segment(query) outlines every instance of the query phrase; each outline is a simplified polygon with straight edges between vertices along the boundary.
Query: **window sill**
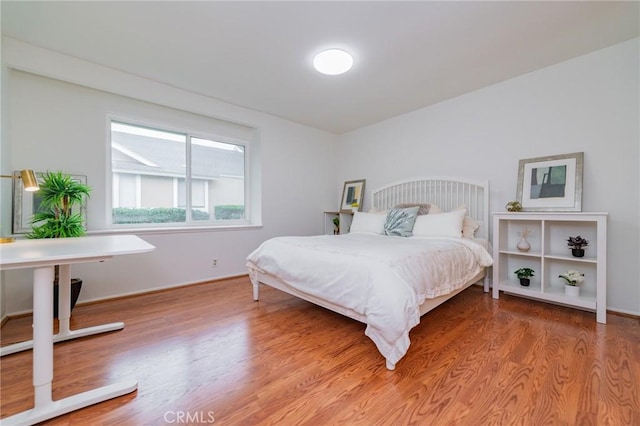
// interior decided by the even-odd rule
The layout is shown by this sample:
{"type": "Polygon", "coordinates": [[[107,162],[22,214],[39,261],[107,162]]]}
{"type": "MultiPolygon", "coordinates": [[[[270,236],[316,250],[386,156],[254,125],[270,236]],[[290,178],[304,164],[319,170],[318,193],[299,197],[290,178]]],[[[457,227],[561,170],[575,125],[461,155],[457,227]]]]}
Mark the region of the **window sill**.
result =
{"type": "Polygon", "coordinates": [[[177,227],[164,227],[160,228],[146,227],[142,228],[138,227],[116,228],[100,230],[93,230],[87,231],[87,235],[124,234],[171,234],[211,232],[228,231],[237,231],[262,229],[263,225],[245,224],[237,224],[235,225],[201,226],[177,227]]]}

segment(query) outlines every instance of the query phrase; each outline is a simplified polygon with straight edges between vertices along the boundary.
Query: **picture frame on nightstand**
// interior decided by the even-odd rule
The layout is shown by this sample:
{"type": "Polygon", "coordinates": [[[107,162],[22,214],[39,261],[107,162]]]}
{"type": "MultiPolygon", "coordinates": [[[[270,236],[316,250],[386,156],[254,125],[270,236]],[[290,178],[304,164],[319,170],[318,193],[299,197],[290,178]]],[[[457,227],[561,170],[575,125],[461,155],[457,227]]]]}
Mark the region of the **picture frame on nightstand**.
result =
{"type": "Polygon", "coordinates": [[[361,179],[357,180],[346,181],[344,184],[340,208],[340,212],[351,212],[355,208],[359,211],[361,211],[363,202],[366,179],[361,179]],[[355,203],[356,207],[353,207],[355,203]]]}

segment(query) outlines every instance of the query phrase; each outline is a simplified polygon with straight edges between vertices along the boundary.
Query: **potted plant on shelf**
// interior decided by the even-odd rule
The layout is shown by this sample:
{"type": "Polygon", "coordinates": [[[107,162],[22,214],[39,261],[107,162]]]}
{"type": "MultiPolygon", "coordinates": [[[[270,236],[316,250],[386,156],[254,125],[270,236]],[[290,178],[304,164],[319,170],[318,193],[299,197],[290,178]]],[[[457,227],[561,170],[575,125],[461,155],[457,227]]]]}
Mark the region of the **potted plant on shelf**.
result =
{"type": "Polygon", "coordinates": [[[530,268],[521,268],[513,272],[517,275],[517,277],[520,281],[520,285],[523,286],[529,286],[530,284],[530,277],[534,277],[534,270],[530,268]]]}
{"type": "Polygon", "coordinates": [[[566,295],[574,297],[579,295],[579,289],[578,285],[584,281],[584,274],[576,270],[570,270],[558,276],[565,280],[565,293],[566,295]]]}
{"type": "Polygon", "coordinates": [[[585,239],[580,236],[572,237],[571,236],[567,239],[568,245],[572,251],[572,255],[575,257],[584,257],[584,247],[588,246],[589,241],[585,239]]]}
{"type": "Polygon", "coordinates": [[[338,235],[340,230],[340,219],[339,217],[335,217],[332,221],[334,225],[334,235],[338,235]]]}
{"type": "MultiPolygon", "coordinates": [[[[48,172],[42,174],[39,184],[40,189],[36,193],[40,201],[37,211],[31,218],[32,230],[26,237],[33,239],[78,237],[86,234],[83,218],[79,209],[84,206],[86,198],[90,195],[91,188],[85,184],[76,180],[71,176],[60,171],[54,172],[48,172]]],[[[71,280],[71,310],[75,306],[82,286],[82,280],[75,278],[71,280]]],[[[56,265],[54,283],[54,317],[58,316],[58,295],[59,267],[56,265]]]]}
{"type": "Polygon", "coordinates": [[[505,208],[510,212],[519,212],[522,210],[522,206],[520,202],[518,201],[511,201],[507,203],[506,202],[505,208]]]}

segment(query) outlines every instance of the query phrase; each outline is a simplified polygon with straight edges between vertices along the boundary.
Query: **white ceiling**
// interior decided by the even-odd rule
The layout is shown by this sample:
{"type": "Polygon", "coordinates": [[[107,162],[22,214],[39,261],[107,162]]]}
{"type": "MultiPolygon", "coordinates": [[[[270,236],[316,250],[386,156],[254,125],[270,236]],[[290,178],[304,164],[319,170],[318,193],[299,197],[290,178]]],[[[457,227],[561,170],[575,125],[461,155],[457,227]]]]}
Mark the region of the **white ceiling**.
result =
{"type": "Polygon", "coordinates": [[[182,1],[104,2],[14,2],[2,0],[1,5],[2,33],[17,39],[231,103],[271,114],[320,129],[339,134],[395,116],[571,58],[639,36],[640,2],[459,2],[455,1],[411,2],[390,1],[312,2],[186,2],[182,1]],[[315,72],[311,66],[313,54],[328,47],[344,48],[354,55],[354,68],[343,76],[327,76],[315,72]]]}

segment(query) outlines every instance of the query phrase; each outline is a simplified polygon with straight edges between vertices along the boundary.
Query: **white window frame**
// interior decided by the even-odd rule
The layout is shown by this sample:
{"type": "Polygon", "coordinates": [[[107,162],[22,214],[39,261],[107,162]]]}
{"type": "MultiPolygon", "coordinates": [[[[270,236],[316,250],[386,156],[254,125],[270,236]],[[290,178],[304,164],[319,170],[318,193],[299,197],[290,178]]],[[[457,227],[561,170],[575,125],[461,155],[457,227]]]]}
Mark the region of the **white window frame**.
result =
{"type": "MultiPolygon", "coordinates": [[[[137,230],[146,231],[176,229],[248,227],[253,225],[251,221],[250,167],[251,141],[241,140],[173,126],[156,122],[109,114],[106,121],[106,149],[107,177],[106,217],[109,228],[113,230],[137,230]],[[182,134],[186,136],[186,160],[185,182],[187,202],[185,222],[159,223],[114,224],[112,211],[115,203],[114,198],[115,194],[113,180],[111,126],[113,122],[127,125],[146,128],[153,130],[182,134]],[[244,219],[234,220],[216,220],[214,216],[211,220],[192,220],[190,207],[191,199],[190,187],[191,175],[191,138],[197,138],[235,145],[242,146],[244,151],[243,167],[244,171],[243,181],[244,197],[244,219]]],[[[141,185],[140,176],[136,178],[136,204],[139,209],[141,203],[141,185]]],[[[174,179],[174,205],[177,205],[177,179],[174,179]]],[[[208,192],[205,192],[207,209],[209,206],[209,199],[208,192]]],[[[208,181],[206,187],[208,191],[208,181]]]]}

